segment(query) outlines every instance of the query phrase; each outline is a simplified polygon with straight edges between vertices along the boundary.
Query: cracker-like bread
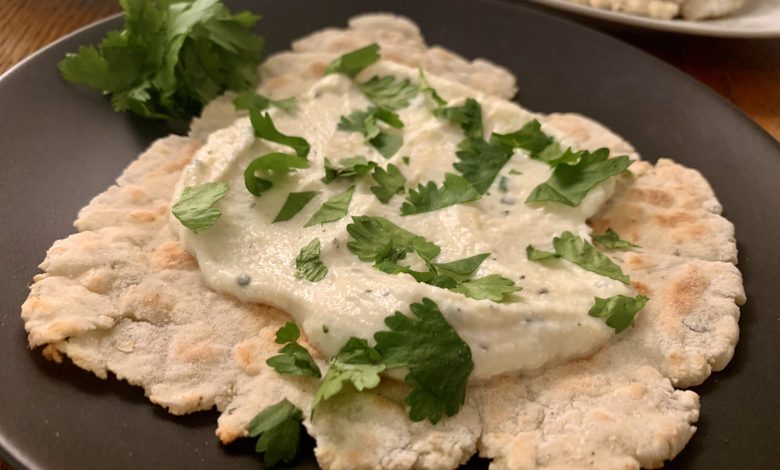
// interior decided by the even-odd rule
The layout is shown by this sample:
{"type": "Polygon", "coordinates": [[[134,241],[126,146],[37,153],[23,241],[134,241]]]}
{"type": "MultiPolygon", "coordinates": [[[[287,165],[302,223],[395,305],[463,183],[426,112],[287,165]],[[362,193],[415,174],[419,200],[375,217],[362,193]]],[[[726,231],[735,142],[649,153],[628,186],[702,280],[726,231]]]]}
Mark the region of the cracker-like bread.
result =
{"type": "MultiPolygon", "coordinates": [[[[737,339],[738,306],[744,299],[740,274],[735,265],[733,227],[720,216],[720,206],[700,174],[664,159],[656,167],[638,161],[632,168],[634,175],[621,177],[617,195],[592,222],[597,228],[611,226],[643,248],[614,254],[638,289],[652,297],[635,324],[592,357],[546,369],[533,376],[506,375],[468,386],[467,402],[460,413],[437,424],[410,422],[402,404],[407,385],[387,379],[375,390],[336,397],[318,409],[313,421],[307,415],[304,424],[317,441],[316,457],[324,468],[454,468],[476,452],[493,459],[494,468],[623,468],[654,467],[677,454],[693,434],[699,410],[698,395],[672,387],[699,383],[728,362],[737,339]]],[[[200,143],[196,129],[192,138],[172,136],[158,141],[126,169],[116,183],[81,211],[75,225],[80,232],[53,244],[21,310],[31,346],[44,346],[43,353],[57,362],[66,354],[73,362],[103,378],[110,372],[144,389],[149,399],[177,415],[216,407],[221,411],[216,434],[225,444],[246,435],[248,422],[259,410],[285,397],[307,411],[318,384],[316,380],[279,375],[264,362],[279,349],[273,334],[290,317],[270,307],[243,303],[204,286],[195,260],[179,246],[168,221],[173,186],[200,143]]],[[[295,44],[300,51],[270,59],[262,72],[266,73],[283,59],[303,70],[318,44],[346,43],[345,50],[352,49],[355,30],[386,31],[378,37],[411,38],[412,46],[423,41],[412,22],[394,17],[370,16],[351,21],[351,31],[318,33],[295,44]]],[[[610,147],[615,152],[634,153],[630,146],[596,123],[574,114],[540,117],[551,130],[569,135],[582,148],[610,147]]],[[[286,83],[281,68],[262,90],[271,95],[286,83]]],[[[505,96],[514,92],[514,81],[495,93],[505,96]]],[[[451,55],[453,70],[463,66],[463,60],[451,55]]],[[[326,362],[313,350],[315,358],[323,369],[326,362]]]]}

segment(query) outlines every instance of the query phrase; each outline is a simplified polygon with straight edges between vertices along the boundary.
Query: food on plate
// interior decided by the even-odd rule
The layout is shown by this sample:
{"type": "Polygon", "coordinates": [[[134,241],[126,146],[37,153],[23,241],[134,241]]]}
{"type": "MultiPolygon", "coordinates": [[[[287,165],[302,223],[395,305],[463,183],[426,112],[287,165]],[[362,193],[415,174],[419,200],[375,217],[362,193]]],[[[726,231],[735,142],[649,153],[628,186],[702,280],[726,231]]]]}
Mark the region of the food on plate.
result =
{"type": "Polygon", "coordinates": [[[386,467],[454,468],[478,452],[500,468],[596,467],[623,468],[654,467],[675,456],[693,435],[700,407],[695,392],[674,389],[696,385],[729,362],[738,336],[739,303],[745,302],[732,227],[701,174],[663,158],[655,166],[642,161],[628,144],[597,123],[575,114],[536,115],[507,100],[515,93],[514,77],[501,67],[479,59],[471,62],[441,48],[428,48],[416,26],[407,19],[386,14],[353,17],[347,29],[329,28],[294,42],[291,51],[272,56],[261,65],[257,93],[227,93],[206,106],[187,137],[171,136],[157,141],[79,214],[76,234],[54,243],[22,309],[30,344],[57,362],[64,357],[103,378],[110,373],[144,389],[149,399],[177,415],[217,407],[221,412],[216,435],[224,443],[251,436],[268,464],[291,461],[296,454],[301,423],[316,440],[315,456],[324,468],[386,467]]]}
{"type": "Polygon", "coordinates": [[[701,20],[726,16],[738,10],[745,4],[745,0],[571,0],[576,3],[613,11],[622,12],[658,19],[670,19],[681,17],[686,20],[701,20]]]}

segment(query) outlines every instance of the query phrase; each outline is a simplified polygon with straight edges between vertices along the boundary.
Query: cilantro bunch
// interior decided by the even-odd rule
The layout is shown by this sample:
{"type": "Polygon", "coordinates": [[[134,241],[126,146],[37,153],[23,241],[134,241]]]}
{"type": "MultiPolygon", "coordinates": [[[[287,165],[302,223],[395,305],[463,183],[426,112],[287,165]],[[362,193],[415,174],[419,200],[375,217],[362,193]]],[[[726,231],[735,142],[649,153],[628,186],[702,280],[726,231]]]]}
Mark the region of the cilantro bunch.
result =
{"type": "Polygon", "coordinates": [[[87,85],[111,96],[112,105],[116,111],[129,111],[147,118],[161,119],[198,114],[205,103],[211,100],[227,89],[242,91],[253,87],[257,81],[257,70],[265,40],[250,32],[260,17],[247,12],[233,14],[218,0],[119,0],[125,14],[124,31],[110,31],[98,47],[82,46],[77,53],[69,53],[57,66],[64,79],[74,83],[87,85]]]}

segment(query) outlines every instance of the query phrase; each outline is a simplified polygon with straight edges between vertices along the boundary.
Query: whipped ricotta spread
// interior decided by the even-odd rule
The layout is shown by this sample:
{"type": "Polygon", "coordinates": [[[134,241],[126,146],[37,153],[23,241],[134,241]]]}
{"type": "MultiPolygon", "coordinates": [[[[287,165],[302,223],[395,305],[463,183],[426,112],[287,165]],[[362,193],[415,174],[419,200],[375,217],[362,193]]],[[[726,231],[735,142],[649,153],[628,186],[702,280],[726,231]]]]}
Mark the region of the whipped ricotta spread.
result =
{"type": "MultiPolygon", "coordinates": [[[[538,263],[527,260],[526,245],[549,251],[553,237],[567,230],[589,241],[591,232],[585,222],[612,194],[615,182],[608,180],[593,188],[577,208],[552,203],[524,204],[531,190],[552,175],[550,166],[517,149],[485,195],[478,200],[416,215],[400,216],[403,195],[395,197],[383,205],[369,189],[373,182],[369,176],[351,181],[341,178],[327,185],[323,183],[325,157],[336,165],[340,159],[361,155],[385,168],[388,162],[396,165],[407,178],[407,189],[432,180],[440,184],[456,160],[457,147],[464,133],[455,123],[432,116],[431,104],[422,92],[398,113],[403,123],[403,146],[391,159],[385,159],[357,133],[337,130],[340,117],[372,106],[351,78],[339,75],[327,75],[299,99],[296,112],[269,111],[279,132],[304,137],[312,147],[308,157],[311,167],[274,180],[274,187],[257,198],[244,188],[243,171],[254,158],[273,151],[290,152],[286,147],[255,137],[249,118],[239,118],[232,126],[213,133],[183,173],[173,198],[177,199],[184,187],[222,180],[231,184],[228,194],[214,206],[223,213],[212,228],[194,234],[173,219],[173,226],[187,250],[197,257],[205,282],[213,289],[233,295],[243,301],[269,304],[290,313],[303,328],[310,342],[327,356],[334,356],[351,335],[372,341],[374,332],[385,329],[384,319],[396,311],[409,314],[409,305],[427,297],[436,302],[445,317],[471,349],[474,363],[473,378],[483,378],[509,371],[527,371],[593,352],[615,334],[602,319],[587,315],[596,297],[633,294],[628,286],[560,259],[538,263]],[[513,296],[517,301],[506,303],[472,299],[454,291],[419,283],[407,274],[387,274],[362,261],[346,247],[351,238],[346,227],[356,215],[380,216],[442,247],[436,262],[449,262],[482,253],[490,253],[473,277],[500,274],[524,289],[513,296]],[[321,259],[328,267],[328,275],[318,283],[294,277],[296,255],[315,237],[322,241],[321,259]],[[354,183],[355,190],[347,218],[306,228],[302,227],[327,198],[344,191],[354,183]],[[290,192],[322,191],[290,221],[271,223],[290,192]],[[496,187],[502,176],[506,178],[506,192],[496,187]]],[[[428,80],[452,107],[471,97],[481,103],[486,134],[513,132],[537,116],[514,104],[456,83],[429,75],[428,80]]],[[[382,61],[364,70],[357,78],[362,81],[376,75],[391,75],[417,81],[417,70],[382,61]]],[[[544,130],[564,145],[576,145],[555,129],[543,124],[544,130]]]]}

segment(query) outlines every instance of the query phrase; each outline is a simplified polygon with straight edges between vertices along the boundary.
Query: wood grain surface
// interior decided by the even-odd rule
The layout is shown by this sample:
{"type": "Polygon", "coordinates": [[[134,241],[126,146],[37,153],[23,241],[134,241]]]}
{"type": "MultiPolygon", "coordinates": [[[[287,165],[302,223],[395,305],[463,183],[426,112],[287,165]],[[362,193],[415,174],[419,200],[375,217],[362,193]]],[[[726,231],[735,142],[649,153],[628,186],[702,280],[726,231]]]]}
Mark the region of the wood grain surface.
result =
{"type": "MultiPolygon", "coordinates": [[[[607,27],[604,31],[646,51],[677,67],[713,89],[733,103],[780,141],[780,39],[760,40],[716,39],[660,33],[644,33],[607,27]]],[[[120,11],[118,2],[110,0],[0,0],[0,74],[45,45],[72,31],[120,11]]],[[[10,470],[9,466],[0,460],[0,470],[10,470]]]]}

